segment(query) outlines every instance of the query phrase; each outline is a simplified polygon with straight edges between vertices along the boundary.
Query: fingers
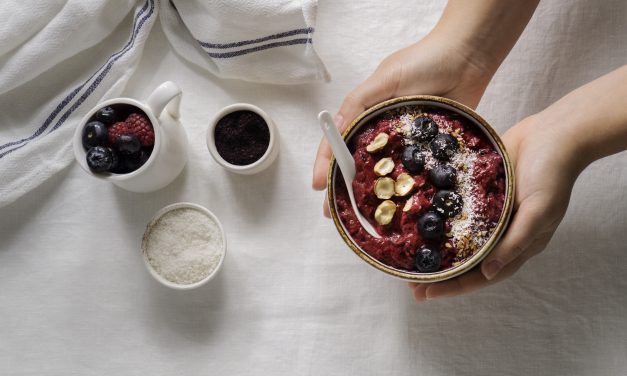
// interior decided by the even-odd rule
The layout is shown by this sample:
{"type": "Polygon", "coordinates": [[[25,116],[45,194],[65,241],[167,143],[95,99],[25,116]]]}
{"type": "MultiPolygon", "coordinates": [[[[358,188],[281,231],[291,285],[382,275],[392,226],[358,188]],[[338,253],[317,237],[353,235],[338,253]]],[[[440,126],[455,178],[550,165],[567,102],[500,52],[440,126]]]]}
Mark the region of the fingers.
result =
{"type": "Polygon", "coordinates": [[[328,197],[328,193],[326,193],[325,196],[325,198],[323,202],[323,215],[328,218],[331,218],[330,210],[329,205],[328,197]]]}
{"type": "Polygon", "coordinates": [[[327,141],[323,138],[319,146],[314,164],[313,173],[313,178],[312,185],[313,189],[318,190],[322,190],[326,188],[326,180],[328,169],[332,154],[330,146],[327,141]]]}
{"type": "Polygon", "coordinates": [[[524,252],[540,234],[545,224],[543,220],[544,210],[542,205],[530,198],[522,202],[518,210],[515,214],[513,220],[504,236],[495,248],[481,264],[481,270],[484,276],[488,279],[492,279],[507,265],[519,257],[524,252]]]}
{"type": "Polygon", "coordinates": [[[488,280],[479,267],[475,268],[467,273],[455,278],[446,281],[429,284],[413,284],[415,300],[419,302],[438,298],[455,296],[471,292],[498,282],[511,276],[529,259],[542,251],[551,239],[551,235],[545,235],[532,243],[527,249],[525,253],[512,262],[507,265],[503,269],[495,278],[488,280]]]}
{"type": "Polygon", "coordinates": [[[393,97],[395,92],[398,87],[400,77],[398,69],[391,68],[387,69],[380,69],[346,96],[338,112],[336,120],[339,128],[343,130],[347,124],[359,115],[367,108],[373,105],[393,97]]]}
{"type": "Polygon", "coordinates": [[[417,302],[421,302],[427,299],[426,292],[426,291],[429,286],[428,284],[416,284],[413,290],[414,298],[417,302]]]}

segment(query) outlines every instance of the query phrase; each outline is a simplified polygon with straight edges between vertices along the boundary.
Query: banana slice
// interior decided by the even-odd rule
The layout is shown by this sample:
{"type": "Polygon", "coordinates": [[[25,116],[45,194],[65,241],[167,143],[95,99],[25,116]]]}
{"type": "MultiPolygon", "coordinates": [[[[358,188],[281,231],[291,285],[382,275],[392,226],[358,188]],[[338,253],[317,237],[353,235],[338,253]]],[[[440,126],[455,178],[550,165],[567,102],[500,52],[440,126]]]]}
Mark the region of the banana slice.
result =
{"type": "Polygon", "coordinates": [[[378,134],[370,144],[366,146],[366,151],[370,153],[374,153],[384,148],[388,141],[389,137],[390,136],[386,133],[382,133],[384,132],[378,134]]]}
{"type": "Polygon", "coordinates": [[[376,196],[380,199],[388,199],[392,197],[395,193],[395,183],[393,179],[388,177],[383,177],[376,180],[374,187],[374,192],[376,196]]]}
{"type": "Polygon", "coordinates": [[[384,176],[388,174],[393,171],[395,165],[392,159],[392,158],[387,157],[389,158],[383,158],[376,163],[374,167],[374,172],[379,176],[384,176]]]}
{"type": "Polygon", "coordinates": [[[404,196],[408,194],[413,190],[415,183],[414,179],[410,175],[406,173],[401,173],[397,178],[395,185],[395,192],[397,196],[404,196]]]}
{"type": "Polygon", "coordinates": [[[396,206],[394,202],[390,200],[385,200],[376,208],[374,216],[377,223],[381,225],[385,225],[389,224],[392,220],[394,216],[396,210],[396,206]]]}

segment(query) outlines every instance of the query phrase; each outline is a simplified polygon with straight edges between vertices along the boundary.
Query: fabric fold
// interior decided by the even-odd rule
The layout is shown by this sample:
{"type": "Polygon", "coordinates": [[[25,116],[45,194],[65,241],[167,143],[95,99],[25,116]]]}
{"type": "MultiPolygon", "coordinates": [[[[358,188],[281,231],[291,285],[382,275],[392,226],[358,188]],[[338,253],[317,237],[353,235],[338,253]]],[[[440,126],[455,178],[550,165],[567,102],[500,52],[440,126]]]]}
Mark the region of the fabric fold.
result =
{"type": "Polygon", "coordinates": [[[173,48],[184,58],[194,64],[220,77],[233,78],[256,82],[283,84],[290,84],[330,80],[330,75],[314,48],[315,16],[318,2],[311,0],[286,0],[268,3],[257,0],[232,0],[186,1],[179,0],[161,3],[161,20],[165,33],[173,48]]]}
{"type": "Polygon", "coordinates": [[[9,21],[0,24],[0,160],[0,207],[12,202],[72,163],[71,141],[74,128],[86,112],[101,101],[121,94],[141,58],[145,43],[159,15],[165,33],[174,50],[185,59],[220,77],[279,84],[289,84],[329,80],[329,75],[313,47],[316,2],[312,0],[286,0],[270,3],[248,0],[216,1],[120,0],[67,0],[51,2],[24,2],[12,1],[0,8],[0,19],[9,21]]]}
{"type": "MultiPolygon", "coordinates": [[[[45,61],[41,61],[43,72],[31,78],[30,66],[21,67],[19,63],[20,56],[16,54],[2,57],[12,64],[5,64],[0,82],[4,84],[20,79],[11,90],[0,96],[0,177],[0,206],[7,205],[72,163],[71,141],[74,128],[86,111],[104,99],[120,95],[141,56],[144,44],[157,17],[157,5],[155,0],[143,0],[129,8],[132,12],[118,22],[111,22],[107,38],[91,34],[103,33],[100,27],[94,29],[86,28],[77,39],[81,41],[89,41],[80,46],[73,45],[73,36],[80,32],[71,26],[55,33],[66,37],[54,49],[63,50],[67,44],[74,46],[57,54],[63,55],[50,68],[45,61]],[[103,53],[99,43],[108,45],[112,52],[103,53]],[[12,72],[7,72],[7,65],[16,67],[12,72]],[[66,56],[69,50],[73,52],[71,56],[66,56]]],[[[63,24],[72,24],[77,16],[76,9],[81,9],[82,24],[93,22],[103,24],[102,20],[119,11],[120,3],[107,2],[94,7],[83,5],[81,0],[70,0],[60,13],[52,14],[50,23],[63,24]]],[[[42,56],[54,53],[39,42],[42,56]]],[[[26,44],[35,44],[36,37],[25,42],[20,49],[27,49],[26,44]]],[[[30,55],[34,62],[41,60],[34,51],[30,55]]]]}

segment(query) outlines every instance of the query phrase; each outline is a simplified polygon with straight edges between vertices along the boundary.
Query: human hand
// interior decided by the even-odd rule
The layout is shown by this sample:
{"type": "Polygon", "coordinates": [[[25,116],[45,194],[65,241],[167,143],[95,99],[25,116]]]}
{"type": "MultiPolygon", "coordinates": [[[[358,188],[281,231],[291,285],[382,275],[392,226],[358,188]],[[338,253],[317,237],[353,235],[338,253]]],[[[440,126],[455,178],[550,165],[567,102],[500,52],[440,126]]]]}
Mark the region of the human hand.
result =
{"type": "MultiPolygon", "coordinates": [[[[474,108],[478,103],[494,72],[484,63],[474,50],[457,42],[452,38],[431,34],[419,42],[396,52],[385,59],[368,79],[346,96],[335,118],[336,125],[342,133],[352,120],[367,108],[382,101],[398,96],[420,94],[438,95],[453,99],[474,108]]],[[[313,174],[313,189],[322,190],[326,188],[326,175],[332,153],[329,144],[323,138],[318,149],[313,174]]],[[[324,213],[328,218],[329,210],[325,200],[324,213]]]]}
{"type": "Polygon", "coordinates": [[[503,140],[514,165],[516,183],[513,219],[503,237],[495,248],[477,268],[450,280],[429,284],[409,284],[417,301],[461,294],[469,292],[504,279],[512,275],[529,259],[544,250],[565,214],[573,186],[579,174],[589,162],[579,150],[577,145],[569,135],[567,130],[555,123],[551,115],[541,113],[523,120],[504,134],[503,140]]]}

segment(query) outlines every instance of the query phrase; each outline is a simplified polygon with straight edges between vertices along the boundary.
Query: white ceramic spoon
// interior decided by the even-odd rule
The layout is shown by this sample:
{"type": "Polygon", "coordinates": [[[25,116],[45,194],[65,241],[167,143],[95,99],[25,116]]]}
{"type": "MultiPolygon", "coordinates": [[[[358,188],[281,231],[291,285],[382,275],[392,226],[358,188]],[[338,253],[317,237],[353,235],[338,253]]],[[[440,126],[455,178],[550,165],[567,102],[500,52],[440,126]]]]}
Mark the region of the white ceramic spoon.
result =
{"type": "Polygon", "coordinates": [[[373,237],[380,238],[380,236],[375,229],[361,213],[356,204],[353,191],[352,185],[356,172],[354,160],[339,131],[335,125],[333,119],[328,111],[321,111],[318,116],[319,123],[323,131],[326,138],[330,145],[336,160],[342,173],[352,206],[357,218],[364,229],[373,237]]]}

